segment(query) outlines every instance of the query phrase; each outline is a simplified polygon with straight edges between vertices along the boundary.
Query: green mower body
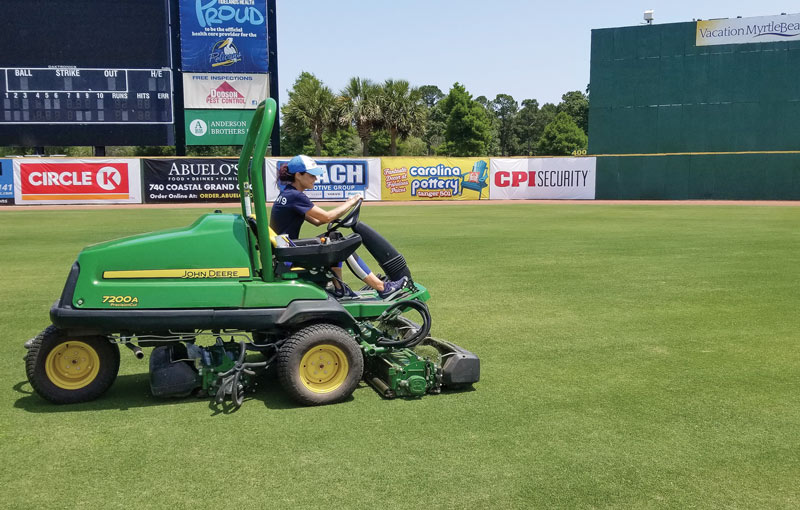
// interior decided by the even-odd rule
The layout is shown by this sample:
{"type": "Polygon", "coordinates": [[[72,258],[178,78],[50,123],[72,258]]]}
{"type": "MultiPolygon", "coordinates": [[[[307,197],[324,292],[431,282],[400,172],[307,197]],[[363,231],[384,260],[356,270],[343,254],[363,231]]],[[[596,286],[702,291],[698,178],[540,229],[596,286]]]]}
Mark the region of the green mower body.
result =
{"type": "Polygon", "coordinates": [[[410,274],[401,255],[368,226],[358,227],[358,205],[348,227],[354,232],[346,236],[330,226],[325,237],[292,241],[290,246],[273,247],[267,223],[262,165],[277,108],[271,98],[258,107],[239,161],[239,186],[242,199],[242,214],[206,213],[188,227],[144,234],[90,246],[82,251],[73,265],[60,298],[51,309],[52,326],[27,343],[26,372],[36,392],[54,403],[73,403],[94,399],[111,386],[119,366],[119,344],[127,346],[141,359],[143,346],[155,348],[150,358],[151,389],[156,396],[182,396],[197,392],[215,395],[220,403],[228,397],[239,406],[246,390],[252,387],[256,369],[276,365],[283,385],[294,399],[303,404],[331,404],[349,397],[362,377],[388,397],[438,393],[449,379],[451,388],[470,385],[479,379],[479,361],[472,353],[430,337],[430,316],[424,303],[430,297],[427,289],[412,280],[399,294],[383,300],[375,290],[362,289],[355,299],[336,299],[324,289],[333,276],[330,267],[353,253],[363,243],[390,274],[410,274]],[[418,355],[413,348],[424,341],[449,357],[445,363],[418,355]],[[267,361],[248,362],[246,352],[260,351],[267,361]],[[448,373],[446,365],[457,358],[462,359],[456,373],[448,373]],[[414,312],[421,318],[419,324],[402,316],[414,312]],[[208,336],[214,340],[211,346],[202,343],[208,336]]]}

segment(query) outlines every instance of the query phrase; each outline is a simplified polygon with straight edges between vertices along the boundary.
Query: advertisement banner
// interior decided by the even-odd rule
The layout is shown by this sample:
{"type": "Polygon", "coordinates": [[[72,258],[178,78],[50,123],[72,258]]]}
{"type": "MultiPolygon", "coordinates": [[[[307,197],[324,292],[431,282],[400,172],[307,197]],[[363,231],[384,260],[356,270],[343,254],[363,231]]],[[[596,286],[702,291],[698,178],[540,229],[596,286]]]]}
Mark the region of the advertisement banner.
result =
{"type": "Polygon", "coordinates": [[[239,202],[237,159],[146,159],[142,160],[143,189],[144,203],[187,203],[210,202],[239,202]]]}
{"type": "Polygon", "coordinates": [[[187,145],[243,145],[245,140],[248,129],[253,117],[253,110],[186,110],[185,115],[185,133],[187,145]]]}
{"type": "Polygon", "coordinates": [[[138,159],[91,159],[38,158],[13,160],[15,204],[74,204],[97,203],[141,203],[140,163],[138,159]]]}
{"type": "Polygon", "coordinates": [[[492,200],[505,199],[585,199],[590,200],[595,199],[596,157],[583,157],[577,158],[560,157],[556,158],[491,158],[491,182],[490,195],[492,200]]]}
{"type": "Polygon", "coordinates": [[[254,109],[266,98],[268,87],[268,75],[244,74],[211,74],[184,73],[183,77],[184,91],[184,108],[189,109],[254,109]]]}
{"type": "Polygon", "coordinates": [[[800,14],[790,14],[788,15],[708,20],[698,21],[696,27],[696,46],[704,46],[730,44],[757,43],[800,40],[800,14]]]}
{"type": "Polygon", "coordinates": [[[14,205],[14,179],[13,181],[14,174],[12,161],[7,159],[0,159],[0,205],[14,205]]]}
{"type": "MultiPolygon", "coordinates": [[[[359,159],[341,158],[314,159],[326,172],[318,179],[313,189],[305,191],[306,195],[313,201],[324,200],[342,201],[355,194],[361,194],[365,200],[381,200],[380,179],[380,158],[363,158],[359,159]]],[[[281,165],[288,163],[289,158],[266,158],[265,178],[267,197],[268,202],[274,201],[278,196],[279,192],[278,171],[281,165]]]]}
{"type": "Polygon", "coordinates": [[[266,1],[262,0],[179,0],[182,69],[186,72],[268,73],[266,1]]]}
{"type": "Polygon", "coordinates": [[[382,199],[392,201],[415,200],[472,200],[489,199],[489,190],[490,170],[487,158],[407,157],[386,157],[381,159],[382,199]]]}

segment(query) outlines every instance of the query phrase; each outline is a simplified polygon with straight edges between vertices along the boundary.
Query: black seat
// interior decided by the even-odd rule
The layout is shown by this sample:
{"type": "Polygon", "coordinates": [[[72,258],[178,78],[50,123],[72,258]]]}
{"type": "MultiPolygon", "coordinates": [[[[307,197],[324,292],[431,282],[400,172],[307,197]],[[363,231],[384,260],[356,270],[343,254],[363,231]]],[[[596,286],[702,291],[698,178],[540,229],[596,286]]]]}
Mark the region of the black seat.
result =
{"type": "Polygon", "coordinates": [[[327,239],[324,244],[320,238],[314,238],[291,240],[294,246],[278,247],[273,248],[275,259],[279,262],[290,262],[293,266],[312,267],[330,267],[342,262],[352,255],[361,244],[361,236],[354,233],[337,240],[327,239]]]}

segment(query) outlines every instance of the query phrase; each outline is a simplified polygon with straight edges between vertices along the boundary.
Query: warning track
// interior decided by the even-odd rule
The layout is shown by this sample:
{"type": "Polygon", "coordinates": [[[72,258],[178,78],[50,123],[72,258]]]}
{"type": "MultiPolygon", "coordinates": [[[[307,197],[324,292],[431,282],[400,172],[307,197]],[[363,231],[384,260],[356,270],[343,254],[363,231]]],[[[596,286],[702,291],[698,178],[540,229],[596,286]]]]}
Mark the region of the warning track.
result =
{"type": "MultiPolygon", "coordinates": [[[[541,204],[580,205],[629,205],[633,206],[646,205],[671,206],[679,205],[722,206],[749,206],[794,207],[800,206],[800,201],[692,200],[592,200],[474,200],[470,201],[387,201],[365,202],[364,206],[442,206],[475,205],[489,206],[501,204],[508,205],[537,205],[541,204]]],[[[189,208],[196,209],[216,209],[239,208],[239,203],[189,203],[167,204],[91,204],[69,205],[26,205],[0,206],[0,212],[18,210],[90,210],[146,208],[159,209],[189,208]]],[[[319,205],[325,207],[338,205],[342,202],[326,201],[320,201],[319,205]]]]}

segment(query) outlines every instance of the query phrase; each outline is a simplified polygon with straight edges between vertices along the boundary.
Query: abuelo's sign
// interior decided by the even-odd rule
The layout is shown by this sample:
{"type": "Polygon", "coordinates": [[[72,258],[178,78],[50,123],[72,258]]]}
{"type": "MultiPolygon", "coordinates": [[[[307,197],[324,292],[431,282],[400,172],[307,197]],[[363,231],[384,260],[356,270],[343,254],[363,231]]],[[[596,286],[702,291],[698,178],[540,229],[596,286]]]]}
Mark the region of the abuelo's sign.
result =
{"type": "Polygon", "coordinates": [[[144,203],[222,202],[239,202],[237,159],[142,159],[142,167],[144,186],[144,203]]]}
{"type": "Polygon", "coordinates": [[[537,158],[525,159],[497,158],[491,160],[492,177],[491,188],[491,199],[595,199],[596,158],[589,157],[579,158],[537,158]]]}
{"type": "Polygon", "coordinates": [[[14,160],[15,186],[15,199],[18,204],[57,203],[141,203],[141,191],[138,160],[132,159],[108,160],[88,160],[39,159],[35,160],[14,160]]]}

